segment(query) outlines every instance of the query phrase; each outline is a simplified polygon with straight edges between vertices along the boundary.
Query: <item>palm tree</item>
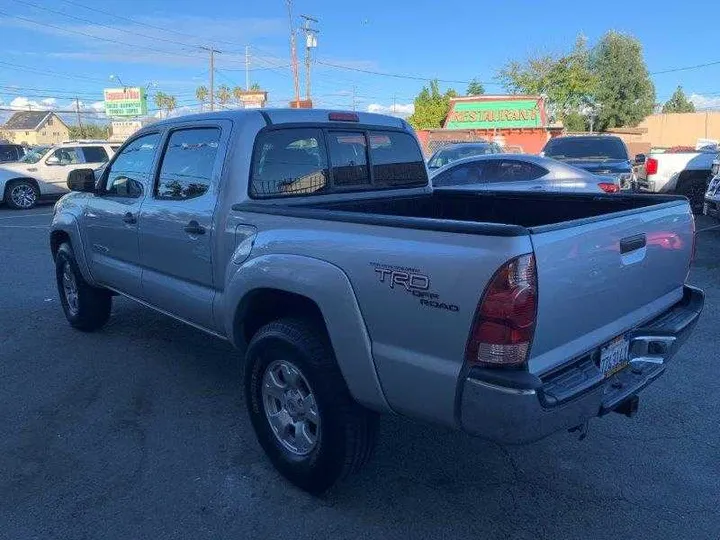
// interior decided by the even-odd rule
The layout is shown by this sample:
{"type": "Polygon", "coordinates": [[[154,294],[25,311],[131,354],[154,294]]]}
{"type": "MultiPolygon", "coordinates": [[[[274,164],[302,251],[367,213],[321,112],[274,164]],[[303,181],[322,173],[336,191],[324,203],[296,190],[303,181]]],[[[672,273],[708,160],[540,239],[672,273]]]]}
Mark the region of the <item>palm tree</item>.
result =
{"type": "Polygon", "coordinates": [[[177,100],[175,96],[168,96],[170,95],[166,96],[165,107],[167,111],[167,113],[166,117],[176,108],[177,104],[177,100]]]}
{"type": "Polygon", "coordinates": [[[207,101],[209,96],[209,92],[206,86],[199,86],[196,90],[196,97],[200,104],[200,109],[202,113],[204,105],[207,101]]]}
{"type": "Polygon", "coordinates": [[[225,108],[225,105],[230,101],[232,96],[230,88],[226,85],[221,85],[216,92],[216,96],[221,107],[221,108],[225,108]]]}
{"type": "Polygon", "coordinates": [[[233,96],[239,105],[243,103],[242,98],[245,92],[242,87],[237,86],[233,88],[232,92],[233,96]]]}
{"type": "Polygon", "coordinates": [[[154,102],[156,106],[160,111],[162,117],[162,111],[165,107],[166,101],[168,96],[162,92],[158,91],[155,95],[154,98],[154,102]]]}
{"type": "Polygon", "coordinates": [[[261,89],[261,87],[258,82],[254,83],[250,86],[250,90],[255,91],[260,91],[261,89]]]}

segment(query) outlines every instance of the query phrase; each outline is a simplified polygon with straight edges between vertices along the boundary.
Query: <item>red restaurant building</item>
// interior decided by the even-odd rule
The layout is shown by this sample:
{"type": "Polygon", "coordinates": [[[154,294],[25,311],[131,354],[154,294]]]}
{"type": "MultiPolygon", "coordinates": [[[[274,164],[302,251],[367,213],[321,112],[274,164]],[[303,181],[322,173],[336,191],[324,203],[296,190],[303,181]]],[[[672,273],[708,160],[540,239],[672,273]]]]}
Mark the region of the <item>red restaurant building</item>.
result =
{"type": "Polygon", "coordinates": [[[420,130],[417,133],[425,152],[429,155],[440,147],[451,143],[481,140],[493,141],[513,152],[539,153],[549,138],[562,134],[562,126],[549,126],[544,100],[541,96],[515,95],[476,96],[453,98],[448,115],[442,129],[420,130]]]}

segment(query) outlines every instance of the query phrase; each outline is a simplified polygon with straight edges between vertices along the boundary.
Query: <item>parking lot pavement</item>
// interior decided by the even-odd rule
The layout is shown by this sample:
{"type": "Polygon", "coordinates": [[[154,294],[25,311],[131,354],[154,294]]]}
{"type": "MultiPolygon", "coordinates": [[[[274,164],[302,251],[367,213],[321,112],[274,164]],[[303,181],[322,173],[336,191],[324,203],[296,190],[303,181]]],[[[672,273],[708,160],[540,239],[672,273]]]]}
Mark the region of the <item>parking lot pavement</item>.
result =
{"type": "Polygon", "coordinates": [[[238,355],[226,344],[122,299],[115,301],[111,322],[101,333],[85,334],[71,330],[63,317],[56,294],[46,231],[50,206],[23,213],[0,210],[0,421],[0,539],[184,538],[444,538],[612,539],[627,538],[716,538],[720,527],[720,446],[716,324],[720,293],[720,229],[705,219],[698,220],[698,253],[691,281],[707,291],[706,309],[691,339],[675,359],[671,370],[642,395],[639,415],[631,421],[615,414],[592,422],[586,441],[561,433],[530,446],[505,447],[402,418],[384,418],[376,455],[364,472],[324,498],[316,500],[285,483],[270,467],[256,442],[243,406],[238,355]]]}

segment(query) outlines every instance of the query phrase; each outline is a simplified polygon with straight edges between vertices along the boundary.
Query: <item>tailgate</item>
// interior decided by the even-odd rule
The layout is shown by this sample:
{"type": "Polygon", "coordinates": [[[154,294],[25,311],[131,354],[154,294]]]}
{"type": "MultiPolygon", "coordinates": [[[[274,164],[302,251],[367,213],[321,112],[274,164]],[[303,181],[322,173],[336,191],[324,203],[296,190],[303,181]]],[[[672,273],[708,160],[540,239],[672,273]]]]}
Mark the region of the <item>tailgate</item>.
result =
{"type": "Polygon", "coordinates": [[[554,226],[536,228],[531,236],[537,263],[539,304],[536,330],[528,367],[535,373],[544,373],[607,342],[615,337],[662,312],[681,299],[693,248],[694,220],[686,201],[674,201],[631,211],[554,226]]]}

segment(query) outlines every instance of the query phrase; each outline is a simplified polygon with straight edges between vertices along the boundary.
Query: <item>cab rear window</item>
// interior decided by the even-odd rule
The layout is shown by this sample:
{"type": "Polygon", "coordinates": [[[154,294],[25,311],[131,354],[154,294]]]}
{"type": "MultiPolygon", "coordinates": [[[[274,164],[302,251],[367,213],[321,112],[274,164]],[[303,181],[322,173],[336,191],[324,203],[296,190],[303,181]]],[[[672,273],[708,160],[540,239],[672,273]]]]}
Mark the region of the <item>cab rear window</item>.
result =
{"type": "Polygon", "coordinates": [[[373,130],[367,131],[339,130],[315,128],[288,128],[264,131],[258,137],[254,148],[249,193],[252,198],[263,198],[373,190],[426,185],[428,181],[423,159],[417,142],[410,134],[403,132],[373,130]]]}

